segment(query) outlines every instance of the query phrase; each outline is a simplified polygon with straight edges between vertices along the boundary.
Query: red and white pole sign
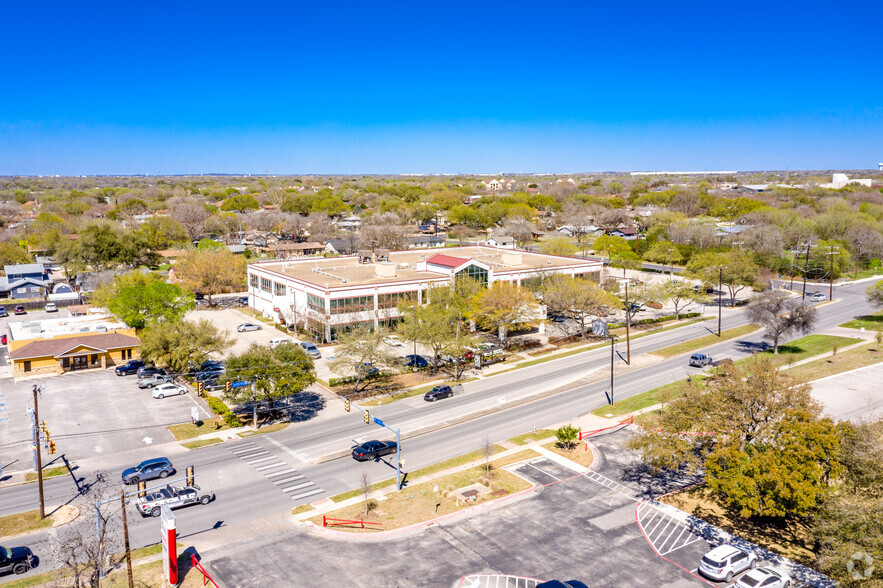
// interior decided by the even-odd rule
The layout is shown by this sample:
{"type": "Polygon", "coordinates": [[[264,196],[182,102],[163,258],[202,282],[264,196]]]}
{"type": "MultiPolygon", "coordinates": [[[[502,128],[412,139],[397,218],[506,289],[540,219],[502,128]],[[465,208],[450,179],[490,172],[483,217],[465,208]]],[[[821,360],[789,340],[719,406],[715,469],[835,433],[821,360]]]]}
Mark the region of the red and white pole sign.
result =
{"type": "Polygon", "coordinates": [[[162,532],[163,564],[164,574],[170,586],[177,586],[178,582],[177,555],[176,550],[176,523],[175,518],[171,511],[167,506],[163,506],[161,512],[162,532]]]}

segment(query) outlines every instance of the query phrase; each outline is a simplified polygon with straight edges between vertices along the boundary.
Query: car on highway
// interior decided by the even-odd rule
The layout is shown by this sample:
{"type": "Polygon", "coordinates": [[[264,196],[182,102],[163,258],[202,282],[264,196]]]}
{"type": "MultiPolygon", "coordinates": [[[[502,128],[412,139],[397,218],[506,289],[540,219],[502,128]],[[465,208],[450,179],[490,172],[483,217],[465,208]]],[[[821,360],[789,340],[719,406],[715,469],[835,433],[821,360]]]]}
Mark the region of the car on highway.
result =
{"type": "Polygon", "coordinates": [[[187,388],[178,384],[170,383],[166,383],[154,387],[153,389],[152,396],[157,399],[162,399],[168,396],[179,395],[183,395],[187,393],[187,388]]]}
{"type": "Polygon", "coordinates": [[[701,353],[697,353],[692,355],[689,359],[689,366],[694,367],[704,367],[713,363],[713,358],[709,355],[701,353]]]}
{"type": "Polygon", "coordinates": [[[750,571],[738,579],[733,588],[790,588],[791,584],[790,576],[786,573],[770,567],[762,567],[750,571]]]}
{"type": "Polygon", "coordinates": [[[237,329],[238,332],[244,332],[262,330],[262,326],[250,323],[243,323],[238,326],[237,329]]]}
{"type": "Polygon", "coordinates": [[[423,356],[411,354],[404,357],[404,366],[409,367],[424,368],[429,367],[429,363],[423,356]]]}
{"type": "Polygon", "coordinates": [[[424,395],[424,401],[434,401],[445,398],[452,397],[454,395],[452,387],[448,385],[436,385],[424,395]]]}
{"type": "Polygon", "coordinates": [[[320,351],[314,343],[310,342],[299,342],[299,344],[304,351],[311,357],[314,359],[320,359],[322,356],[320,351]]]}
{"type": "Polygon", "coordinates": [[[18,547],[8,548],[0,545],[0,573],[13,573],[18,575],[23,574],[36,566],[35,559],[30,548],[26,547],[18,547]]]}
{"type": "Polygon", "coordinates": [[[170,484],[165,487],[156,490],[137,500],[135,504],[137,510],[144,517],[159,517],[163,506],[168,506],[171,510],[195,504],[207,505],[216,497],[211,490],[204,491],[197,485],[191,485],[180,487],[175,487],[170,484]]]}
{"type": "Polygon", "coordinates": [[[130,360],[125,363],[115,368],[115,372],[117,376],[125,376],[129,375],[136,374],[138,370],[146,364],[140,360],[130,360]]]}
{"type": "Polygon", "coordinates": [[[49,313],[54,312],[58,312],[57,304],[50,302],[46,304],[44,308],[45,312],[49,313]]]}
{"type": "Polygon", "coordinates": [[[9,316],[5,306],[0,306],[0,318],[7,317],[9,316]]]}
{"type": "Polygon", "coordinates": [[[154,373],[145,377],[138,377],[137,386],[141,389],[152,388],[162,384],[171,383],[175,377],[171,375],[163,373],[154,373]]]}
{"type": "Polygon", "coordinates": [[[734,576],[747,569],[755,569],[757,560],[756,555],[736,546],[726,544],[714,548],[703,556],[698,569],[701,574],[712,580],[732,582],[734,576]]]}
{"type": "Polygon", "coordinates": [[[165,374],[165,370],[152,365],[145,365],[137,369],[136,374],[139,378],[144,378],[149,377],[156,374],[165,374]]]}
{"type": "Polygon", "coordinates": [[[817,292],[812,295],[811,300],[814,302],[822,302],[827,300],[827,296],[821,292],[817,292]]]}
{"type": "Polygon", "coordinates": [[[384,441],[372,440],[356,446],[352,449],[352,457],[358,461],[364,461],[373,460],[386,455],[397,453],[397,443],[394,441],[384,441]]]}
{"type": "Polygon", "coordinates": [[[136,484],[141,481],[145,481],[160,478],[164,479],[176,471],[175,470],[170,460],[165,457],[161,457],[143,461],[132,468],[128,468],[122,472],[121,477],[124,484],[136,484]]]}
{"type": "Polygon", "coordinates": [[[27,314],[27,310],[25,309],[23,305],[16,305],[14,309],[14,314],[17,315],[22,315],[27,314]]]}
{"type": "Polygon", "coordinates": [[[389,335],[384,337],[382,341],[386,345],[396,347],[401,347],[405,344],[398,335],[389,335]]]}

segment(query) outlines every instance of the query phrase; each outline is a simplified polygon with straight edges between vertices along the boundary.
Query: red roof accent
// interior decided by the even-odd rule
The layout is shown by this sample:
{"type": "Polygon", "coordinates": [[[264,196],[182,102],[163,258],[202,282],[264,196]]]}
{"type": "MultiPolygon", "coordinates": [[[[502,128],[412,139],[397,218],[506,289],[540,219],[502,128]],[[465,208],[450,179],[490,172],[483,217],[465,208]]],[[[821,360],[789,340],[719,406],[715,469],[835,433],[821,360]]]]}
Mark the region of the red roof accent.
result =
{"type": "Polygon", "coordinates": [[[437,254],[427,259],[427,263],[453,268],[457,267],[469,261],[469,259],[462,258],[440,254],[437,254]]]}

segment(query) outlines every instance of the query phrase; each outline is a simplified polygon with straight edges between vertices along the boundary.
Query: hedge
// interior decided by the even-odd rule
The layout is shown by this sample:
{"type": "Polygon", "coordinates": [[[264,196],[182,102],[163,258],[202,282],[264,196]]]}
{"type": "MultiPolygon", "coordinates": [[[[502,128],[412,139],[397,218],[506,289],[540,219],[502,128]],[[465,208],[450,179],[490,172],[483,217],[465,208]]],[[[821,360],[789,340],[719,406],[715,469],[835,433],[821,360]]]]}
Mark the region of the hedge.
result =
{"type": "Polygon", "coordinates": [[[220,416],[224,416],[230,412],[229,407],[221,400],[213,396],[207,395],[205,400],[214,413],[220,416]]]}
{"type": "MultiPolygon", "coordinates": [[[[661,317],[648,319],[643,319],[631,322],[631,326],[654,324],[676,320],[676,315],[666,315],[661,317]]],[[[689,313],[680,313],[680,319],[694,318],[700,316],[702,313],[694,312],[689,313]]],[[[621,328],[625,327],[625,323],[610,323],[607,328],[612,329],[621,328]]]]}
{"type": "MultiPolygon", "coordinates": [[[[360,381],[358,376],[348,376],[350,377],[334,378],[330,378],[328,382],[330,387],[335,387],[360,381]]],[[[362,381],[367,381],[379,379],[388,376],[389,374],[382,372],[374,374],[361,378],[362,381]]]]}

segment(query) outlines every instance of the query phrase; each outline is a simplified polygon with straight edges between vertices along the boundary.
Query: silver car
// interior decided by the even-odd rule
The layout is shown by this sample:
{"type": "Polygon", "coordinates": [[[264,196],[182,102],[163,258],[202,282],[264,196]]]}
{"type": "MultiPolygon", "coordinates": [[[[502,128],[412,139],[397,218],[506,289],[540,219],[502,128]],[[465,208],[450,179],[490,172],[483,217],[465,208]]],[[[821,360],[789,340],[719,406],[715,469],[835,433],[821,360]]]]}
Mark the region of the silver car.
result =
{"type": "Polygon", "coordinates": [[[263,329],[260,325],[249,323],[243,323],[238,326],[236,330],[239,332],[255,331],[263,329]]]}
{"type": "Polygon", "coordinates": [[[177,384],[167,383],[155,387],[152,392],[153,398],[162,399],[167,396],[179,395],[183,395],[187,393],[187,389],[183,386],[177,384]]]}
{"type": "Polygon", "coordinates": [[[162,506],[167,506],[172,509],[195,504],[207,504],[213,500],[215,496],[211,490],[203,491],[196,485],[178,487],[167,485],[137,500],[136,507],[140,514],[145,517],[149,516],[160,517],[162,506]]]}
{"type": "Polygon", "coordinates": [[[691,355],[689,362],[689,366],[694,367],[704,367],[713,363],[713,358],[709,355],[701,353],[691,355]]]}
{"type": "Polygon", "coordinates": [[[137,382],[138,387],[142,389],[148,388],[152,388],[156,386],[172,382],[174,377],[174,376],[166,374],[153,374],[144,378],[139,378],[137,382]]]}

